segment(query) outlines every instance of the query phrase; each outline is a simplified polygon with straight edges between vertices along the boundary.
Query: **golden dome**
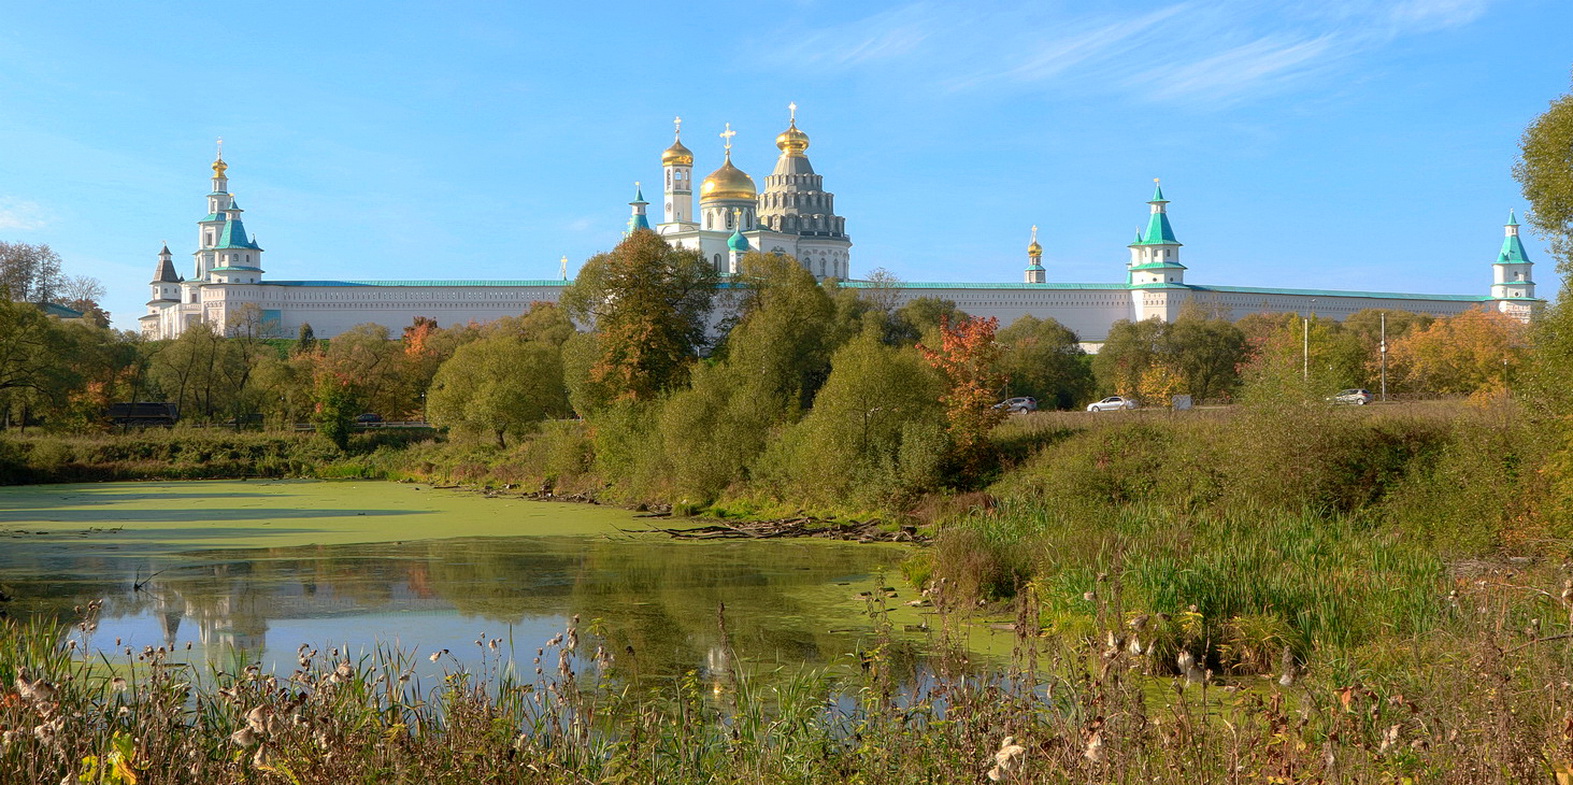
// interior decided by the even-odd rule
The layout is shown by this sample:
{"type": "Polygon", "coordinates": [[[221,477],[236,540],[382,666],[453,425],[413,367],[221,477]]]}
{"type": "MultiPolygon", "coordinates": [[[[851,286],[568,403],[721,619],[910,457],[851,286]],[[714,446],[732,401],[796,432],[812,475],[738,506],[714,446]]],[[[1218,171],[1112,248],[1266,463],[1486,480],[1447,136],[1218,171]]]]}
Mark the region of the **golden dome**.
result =
{"type": "Polygon", "coordinates": [[[728,199],[753,200],[757,198],[757,191],[754,181],[746,174],[731,164],[729,153],[724,164],[704,179],[700,189],[701,200],[728,199]]]}
{"type": "Polygon", "coordinates": [[[679,165],[684,166],[692,166],[694,159],[693,153],[681,143],[679,139],[663,152],[662,159],[663,166],[679,165]]]}
{"type": "Polygon", "coordinates": [[[225,173],[227,169],[227,164],[220,158],[215,160],[212,165],[212,169],[214,173],[214,177],[219,178],[225,177],[225,173]]]}
{"type": "Polygon", "coordinates": [[[1035,239],[1028,247],[1027,252],[1030,257],[1041,257],[1043,253],[1043,248],[1035,239]]]}
{"type": "Polygon", "coordinates": [[[794,156],[802,156],[810,143],[808,135],[797,128],[794,121],[788,129],[777,136],[776,145],[784,154],[794,156]]]}

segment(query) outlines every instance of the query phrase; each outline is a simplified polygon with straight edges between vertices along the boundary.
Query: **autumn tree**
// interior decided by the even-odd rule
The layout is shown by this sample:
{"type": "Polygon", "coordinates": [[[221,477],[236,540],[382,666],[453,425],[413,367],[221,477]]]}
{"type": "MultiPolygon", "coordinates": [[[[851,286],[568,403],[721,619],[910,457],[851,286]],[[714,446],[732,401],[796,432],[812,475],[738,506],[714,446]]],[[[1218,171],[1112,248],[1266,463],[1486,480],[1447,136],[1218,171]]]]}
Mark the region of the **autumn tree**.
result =
{"type": "Polygon", "coordinates": [[[1503,389],[1513,375],[1517,374],[1526,360],[1526,326],[1516,319],[1497,312],[1475,309],[1447,318],[1437,320],[1425,328],[1412,331],[1391,345],[1390,357],[1391,371],[1397,385],[1408,391],[1447,395],[1467,395],[1479,392],[1503,389]]]}
{"type": "Polygon", "coordinates": [[[939,328],[940,346],[933,348],[920,344],[916,347],[926,361],[946,379],[947,385],[940,399],[945,412],[956,468],[962,478],[968,480],[977,478],[986,467],[992,450],[989,434],[1006,416],[1005,410],[994,407],[1005,381],[998,368],[1002,348],[996,339],[998,320],[992,316],[986,319],[966,318],[954,322],[944,316],[939,328]]]}
{"type": "Polygon", "coordinates": [[[594,340],[580,345],[573,357],[587,361],[577,370],[600,394],[585,397],[585,404],[597,407],[612,399],[648,400],[687,381],[688,370],[705,345],[705,330],[719,273],[695,251],[675,248],[654,232],[641,230],[633,232],[612,251],[590,258],[581,269],[575,282],[564,291],[560,301],[572,318],[593,328],[594,340]]]}

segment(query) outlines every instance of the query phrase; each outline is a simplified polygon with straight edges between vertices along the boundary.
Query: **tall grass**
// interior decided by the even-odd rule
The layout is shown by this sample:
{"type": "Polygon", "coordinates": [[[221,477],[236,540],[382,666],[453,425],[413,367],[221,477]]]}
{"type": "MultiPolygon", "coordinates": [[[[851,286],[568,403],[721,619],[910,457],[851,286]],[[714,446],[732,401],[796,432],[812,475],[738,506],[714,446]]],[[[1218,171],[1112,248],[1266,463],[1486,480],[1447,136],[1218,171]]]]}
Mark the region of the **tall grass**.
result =
{"type": "MultiPolygon", "coordinates": [[[[0,625],[0,783],[115,782],[753,783],[1138,782],[1545,783],[1573,774],[1573,747],[1564,730],[1573,719],[1573,657],[1566,643],[1568,603],[1555,593],[1556,572],[1516,573],[1486,569],[1466,583],[1408,637],[1413,655],[1398,668],[1367,669],[1287,663],[1281,679],[1235,678],[1196,664],[1164,677],[1158,659],[1185,661],[1197,642],[1183,636],[1171,650],[1129,647],[1135,628],[1119,604],[1140,594],[1141,580],[1094,576],[1094,623],[1084,633],[1038,636],[1035,593],[1018,595],[1014,664],[999,672],[978,672],[953,661],[913,672],[887,637],[860,654],[849,676],[756,673],[727,649],[717,666],[666,682],[638,678],[638,653],[601,651],[597,639],[573,625],[537,649],[515,650],[512,642],[480,637],[481,665],[467,669],[439,651],[437,680],[423,683],[424,658],[385,648],[362,654],[303,646],[288,674],[241,662],[210,670],[184,663],[182,652],[151,648],[96,660],[83,657],[77,634],[40,623],[0,625]]],[[[1175,625],[1183,630],[1200,611],[1181,611],[1175,625]]],[[[78,632],[93,625],[91,607],[78,632]]]]}

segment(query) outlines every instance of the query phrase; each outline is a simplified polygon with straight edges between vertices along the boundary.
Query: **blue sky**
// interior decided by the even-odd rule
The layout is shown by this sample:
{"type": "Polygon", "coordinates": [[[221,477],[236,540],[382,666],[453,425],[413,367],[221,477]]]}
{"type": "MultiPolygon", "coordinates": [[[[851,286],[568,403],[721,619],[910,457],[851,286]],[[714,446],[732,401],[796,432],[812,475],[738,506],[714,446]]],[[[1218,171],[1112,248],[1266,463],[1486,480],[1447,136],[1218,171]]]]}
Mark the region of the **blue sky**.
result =
{"type": "MultiPolygon", "coordinates": [[[[1155,176],[1161,178],[1193,283],[1485,294],[1507,209],[1524,205],[1510,172],[1522,128],[1570,85],[1573,6],[1564,0],[1396,0],[1385,2],[860,3],[786,0],[776,3],[203,3],[8,3],[0,39],[0,239],[53,245],[71,271],[103,279],[117,327],[134,327],[163,240],[188,276],[216,137],[223,136],[232,189],[264,248],[268,276],[283,279],[556,278],[561,255],[574,265],[618,241],[635,179],[656,184],[676,114],[701,176],[720,164],[723,122],[737,130],[735,162],[762,185],[791,101],[813,143],[808,153],[848,222],[855,276],[883,266],[907,281],[1020,280],[1029,225],[1038,224],[1050,281],[1118,282],[1155,176]]],[[[1539,238],[1527,238],[1545,296],[1557,281],[1539,238]]]]}

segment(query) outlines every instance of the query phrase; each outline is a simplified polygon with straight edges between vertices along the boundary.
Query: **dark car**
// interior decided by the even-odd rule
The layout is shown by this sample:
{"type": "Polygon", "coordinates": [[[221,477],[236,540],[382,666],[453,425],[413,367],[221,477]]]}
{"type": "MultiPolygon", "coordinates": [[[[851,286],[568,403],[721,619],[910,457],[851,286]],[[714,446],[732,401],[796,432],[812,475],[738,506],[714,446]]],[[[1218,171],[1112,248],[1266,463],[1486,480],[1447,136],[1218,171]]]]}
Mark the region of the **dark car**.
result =
{"type": "Polygon", "coordinates": [[[1009,413],[1024,412],[1032,412],[1038,410],[1038,404],[1034,398],[1025,396],[1011,398],[994,405],[994,409],[1004,410],[1009,413]]]}
{"type": "Polygon", "coordinates": [[[357,424],[365,426],[376,425],[383,423],[383,418],[378,414],[369,412],[358,415],[355,420],[357,424]]]}

